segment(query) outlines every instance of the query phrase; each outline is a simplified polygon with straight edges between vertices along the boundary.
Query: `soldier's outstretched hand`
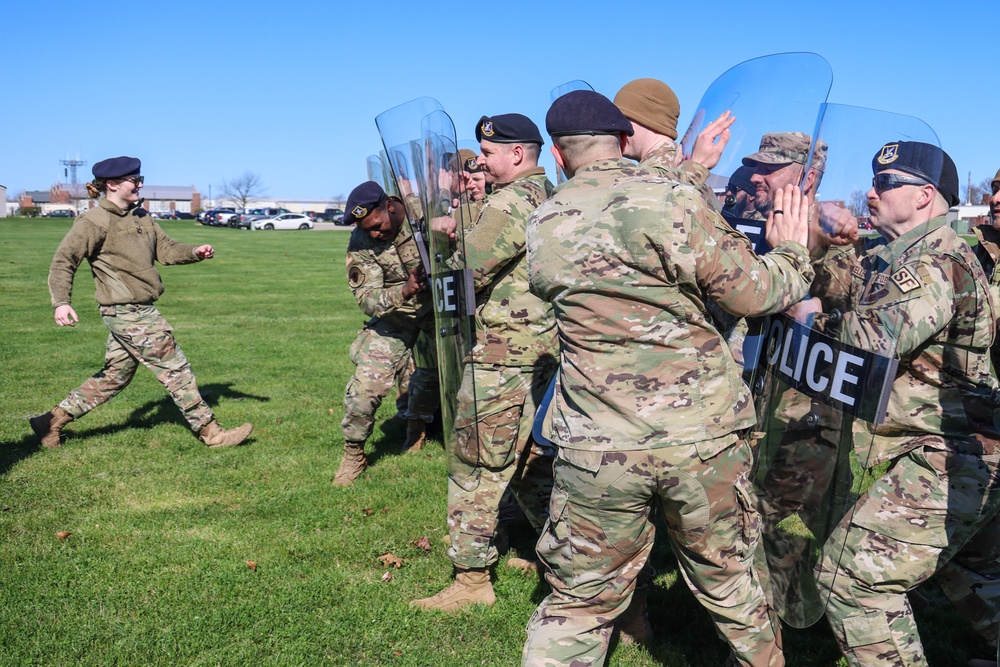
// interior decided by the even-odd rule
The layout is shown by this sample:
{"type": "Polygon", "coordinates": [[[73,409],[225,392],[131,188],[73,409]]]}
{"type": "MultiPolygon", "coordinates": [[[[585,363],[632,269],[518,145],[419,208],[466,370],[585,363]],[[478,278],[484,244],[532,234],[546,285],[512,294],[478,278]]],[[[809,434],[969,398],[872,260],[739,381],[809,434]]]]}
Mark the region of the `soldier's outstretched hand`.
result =
{"type": "Polygon", "coordinates": [[[775,247],[786,241],[795,241],[806,247],[809,239],[809,200],[802,193],[798,186],[787,186],[778,188],[773,199],[774,207],[772,211],[768,213],[766,225],[766,240],[771,247],[775,247]]]}
{"type": "Polygon", "coordinates": [[[68,305],[60,305],[55,310],[54,318],[56,323],[60,326],[75,326],[75,323],[79,321],[77,315],[72,307],[68,305]]]}
{"type": "Polygon", "coordinates": [[[197,257],[202,260],[207,259],[214,257],[214,248],[210,245],[206,244],[198,247],[194,251],[197,257]]]}
{"type": "Polygon", "coordinates": [[[730,137],[730,127],[735,121],[735,117],[728,110],[710,123],[699,133],[692,151],[691,160],[710,170],[717,166],[730,137]]]}

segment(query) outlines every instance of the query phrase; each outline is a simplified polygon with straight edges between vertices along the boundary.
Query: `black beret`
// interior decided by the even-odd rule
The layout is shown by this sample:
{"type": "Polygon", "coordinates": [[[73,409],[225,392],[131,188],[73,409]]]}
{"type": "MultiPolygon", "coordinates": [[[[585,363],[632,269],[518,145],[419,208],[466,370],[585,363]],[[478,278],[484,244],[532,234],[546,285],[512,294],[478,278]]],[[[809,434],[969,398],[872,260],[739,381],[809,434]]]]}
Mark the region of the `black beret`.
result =
{"type": "Polygon", "coordinates": [[[546,116],[546,129],[551,136],[578,135],[582,134],[597,135],[615,135],[623,132],[630,136],[634,134],[634,130],[630,122],[620,110],[606,97],[594,91],[586,90],[575,90],[559,97],[552,104],[546,116]]]}
{"type": "Polygon", "coordinates": [[[103,160],[94,164],[92,168],[92,172],[95,178],[106,179],[116,179],[140,174],[141,162],[138,158],[123,156],[103,160]]]}
{"type": "Polygon", "coordinates": [[[362,220],[384,201],[388,199],[382,187],[374,181],[366,181],[352,190],[345,205],[344,224],[350,224],[362,220]]]}
{"type": "Polygon", "coordinates": [[[959,179],[956,165],[947,153],[937,146],[921,142],[897,141],[885,144],[873,158],[872,169],[874,174],[891,169],[901,171],[926,181],[934,185],[951,207],[960,203],[959,194],[959,179]]]}
{"type": "Polygon", "coordinates": [[[727,189],[738,189],[751,194],[755,193],[756,187],[750,179],[755,173],[755,168],[743,165],[741,165],[731,176],[728,182],[727,189]]]}
{"type": "Polygon", "coordinates": [[[512,113],[493,116],[484,116],[478,121],[475,132],[477,141],[487,140],[496,143],[537,143],[540,147],[544,142],[538,128],[532,120],[522,114],[512,113]]]}

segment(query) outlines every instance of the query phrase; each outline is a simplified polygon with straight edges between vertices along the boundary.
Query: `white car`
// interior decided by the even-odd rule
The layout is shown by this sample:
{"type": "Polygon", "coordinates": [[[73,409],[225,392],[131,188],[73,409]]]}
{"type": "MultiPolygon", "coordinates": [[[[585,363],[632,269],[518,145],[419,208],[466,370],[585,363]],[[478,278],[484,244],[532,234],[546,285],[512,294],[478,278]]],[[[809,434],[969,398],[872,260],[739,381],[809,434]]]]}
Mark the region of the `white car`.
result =
{"type": "Polygon", "coordinates": [[[314,225],[312,220],[306,215],[295,213],[285,213],[276,216],[252,221],[255,229],[262,230],[278,230],[313,229],[314,225]]]}

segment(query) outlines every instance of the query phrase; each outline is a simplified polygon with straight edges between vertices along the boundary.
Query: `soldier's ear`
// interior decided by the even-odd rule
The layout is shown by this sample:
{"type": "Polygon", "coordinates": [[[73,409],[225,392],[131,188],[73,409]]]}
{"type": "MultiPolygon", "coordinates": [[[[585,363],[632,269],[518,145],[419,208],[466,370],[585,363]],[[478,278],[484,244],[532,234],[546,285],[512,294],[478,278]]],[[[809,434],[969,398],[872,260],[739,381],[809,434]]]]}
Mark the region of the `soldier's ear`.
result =
{"type": "Polygon", "coordinates": [[[566,167],[565,163],[565,159],[561,151],[557,145],[554,143],[550,147],[550,151],[553,156],[556,163],[559,168],[565,171],[566,167]]]}

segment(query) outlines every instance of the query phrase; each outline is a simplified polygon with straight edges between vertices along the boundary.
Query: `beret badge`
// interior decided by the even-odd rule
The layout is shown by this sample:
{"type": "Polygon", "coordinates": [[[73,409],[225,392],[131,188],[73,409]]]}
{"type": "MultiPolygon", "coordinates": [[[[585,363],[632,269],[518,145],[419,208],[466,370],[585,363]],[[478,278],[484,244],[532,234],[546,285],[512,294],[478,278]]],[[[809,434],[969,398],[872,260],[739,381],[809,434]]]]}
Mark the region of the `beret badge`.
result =
{"type": "Polygon", "coordinates": [[[352,209],[351,214],[354,218],[359,220],[364,218],[368,213],[368,209],[359,205],[352,209]]]}
{"type": "Polygon", "coordinates": [[[490,137],[494,136],[494,132],[493,123],[491,120],[484,120],[481,126],[481,131],[482,135],[486,137],[490,137]]]}
{"type": "Polygon", "coordinates": [[[884,165],[892,164],[898,157],[898,144],[888,144],[883,147],[877,159],[878,163],[884,165]]]}

